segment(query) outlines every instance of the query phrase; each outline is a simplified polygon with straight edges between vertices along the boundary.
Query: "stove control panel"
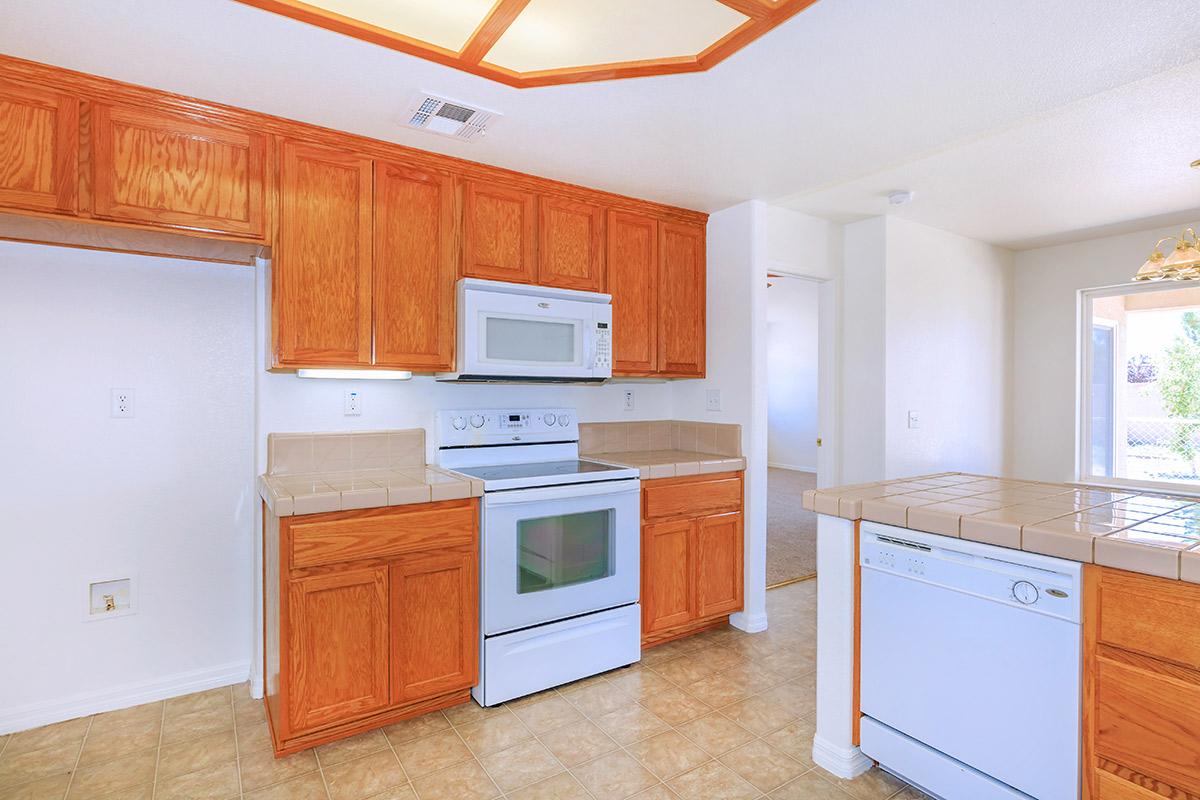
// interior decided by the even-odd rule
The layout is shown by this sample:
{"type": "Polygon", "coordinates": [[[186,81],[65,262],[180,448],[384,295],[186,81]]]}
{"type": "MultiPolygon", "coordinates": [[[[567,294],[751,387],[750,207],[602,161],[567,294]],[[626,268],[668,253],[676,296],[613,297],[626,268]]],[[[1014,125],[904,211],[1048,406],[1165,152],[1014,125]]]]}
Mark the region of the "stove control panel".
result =
{"type": "Polygon", "coordinates": [[[562,408],[508,408],[504,409],[471,409],[439,411],[437,415],[438,447],[463,447],[487,445],[557,442],[577,442],[579,437],[577,417],[574,409],[562,408]]]}

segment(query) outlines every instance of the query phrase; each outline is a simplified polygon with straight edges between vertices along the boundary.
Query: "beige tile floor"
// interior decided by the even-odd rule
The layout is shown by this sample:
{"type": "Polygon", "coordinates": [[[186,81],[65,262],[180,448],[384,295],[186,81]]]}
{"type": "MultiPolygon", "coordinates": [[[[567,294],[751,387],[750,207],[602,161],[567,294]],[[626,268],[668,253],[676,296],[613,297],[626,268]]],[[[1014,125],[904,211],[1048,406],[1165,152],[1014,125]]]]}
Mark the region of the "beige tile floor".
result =
{"type": "Polygon", "coordinates": [[[768,592],[770,631],[751,636],[727,627],[649,650],[641,663],[491,709],[469,703],[278,760],[272,756],[262,707],[241,684],[0,737],[0,800],[285,800],[624,800],[916,800],[921,794],[877,769],[853,781],[842,781],[813,766],[810,755],[815,705],[815,582],[808,581],[768,592]]]}

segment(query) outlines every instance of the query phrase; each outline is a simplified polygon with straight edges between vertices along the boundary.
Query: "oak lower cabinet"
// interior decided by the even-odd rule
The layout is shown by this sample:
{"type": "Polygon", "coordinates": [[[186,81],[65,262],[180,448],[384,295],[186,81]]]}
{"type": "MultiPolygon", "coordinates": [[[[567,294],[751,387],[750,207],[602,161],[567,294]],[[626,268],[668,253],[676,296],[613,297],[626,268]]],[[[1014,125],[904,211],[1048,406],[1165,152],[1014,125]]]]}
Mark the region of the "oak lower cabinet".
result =
{"type": "Polygon", "coordinates": [[[1162,797],[1189,800],[1200,797],[1200,585],[1089,565],[1085,569],[1084,638],[1084,797],[1093,800],[1151,800],[1162,797]]]}
{"type": "Polygon", "coordinates": [[[467,701],[478,676],[479,573],[478,568],[478,500],[470,499],[363,510],[276,518],[264,507],[264,668],[267,710],[276,756],[291,753],[433,710],[467,701]]]}
{"type": "Polygon", "coordinates": [[[728,615],[742,609],[744,596],[743,571],[743,477],[741,472],[646,480],[642,486],[642,561],[641,590],[643,647],[654,645],[709,628],[726,621],[728,615]]]}

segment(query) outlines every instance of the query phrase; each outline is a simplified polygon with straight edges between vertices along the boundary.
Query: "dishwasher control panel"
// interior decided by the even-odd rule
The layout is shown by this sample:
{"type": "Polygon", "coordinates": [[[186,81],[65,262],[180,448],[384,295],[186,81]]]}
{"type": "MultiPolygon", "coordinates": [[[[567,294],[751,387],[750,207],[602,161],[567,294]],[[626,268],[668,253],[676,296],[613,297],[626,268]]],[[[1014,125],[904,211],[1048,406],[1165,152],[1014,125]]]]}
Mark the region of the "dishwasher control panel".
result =
{"type": "Polygon", "coordinates": [[[1025,552],[868,522],[863,522],[860,534],[860,567],[915,580],[1074,622],[1080,621],[1081,589],[1081,566],[1076,563],[1025,552]]]}

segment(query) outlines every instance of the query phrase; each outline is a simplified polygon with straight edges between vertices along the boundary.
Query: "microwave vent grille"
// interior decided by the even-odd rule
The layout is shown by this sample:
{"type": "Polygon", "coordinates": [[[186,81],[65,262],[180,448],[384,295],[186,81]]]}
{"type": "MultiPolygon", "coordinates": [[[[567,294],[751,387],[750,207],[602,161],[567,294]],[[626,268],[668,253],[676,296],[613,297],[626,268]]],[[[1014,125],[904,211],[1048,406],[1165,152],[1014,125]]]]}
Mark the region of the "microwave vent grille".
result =
{"type": "Polygon", "coordinates": [[[475,107],[465,103],[422,91],[413,97],[405,112],[405,125],[414,128],[461,140],[472,141],[485,135],[491,127],[502,115],[497,112],[475,107]]]}

